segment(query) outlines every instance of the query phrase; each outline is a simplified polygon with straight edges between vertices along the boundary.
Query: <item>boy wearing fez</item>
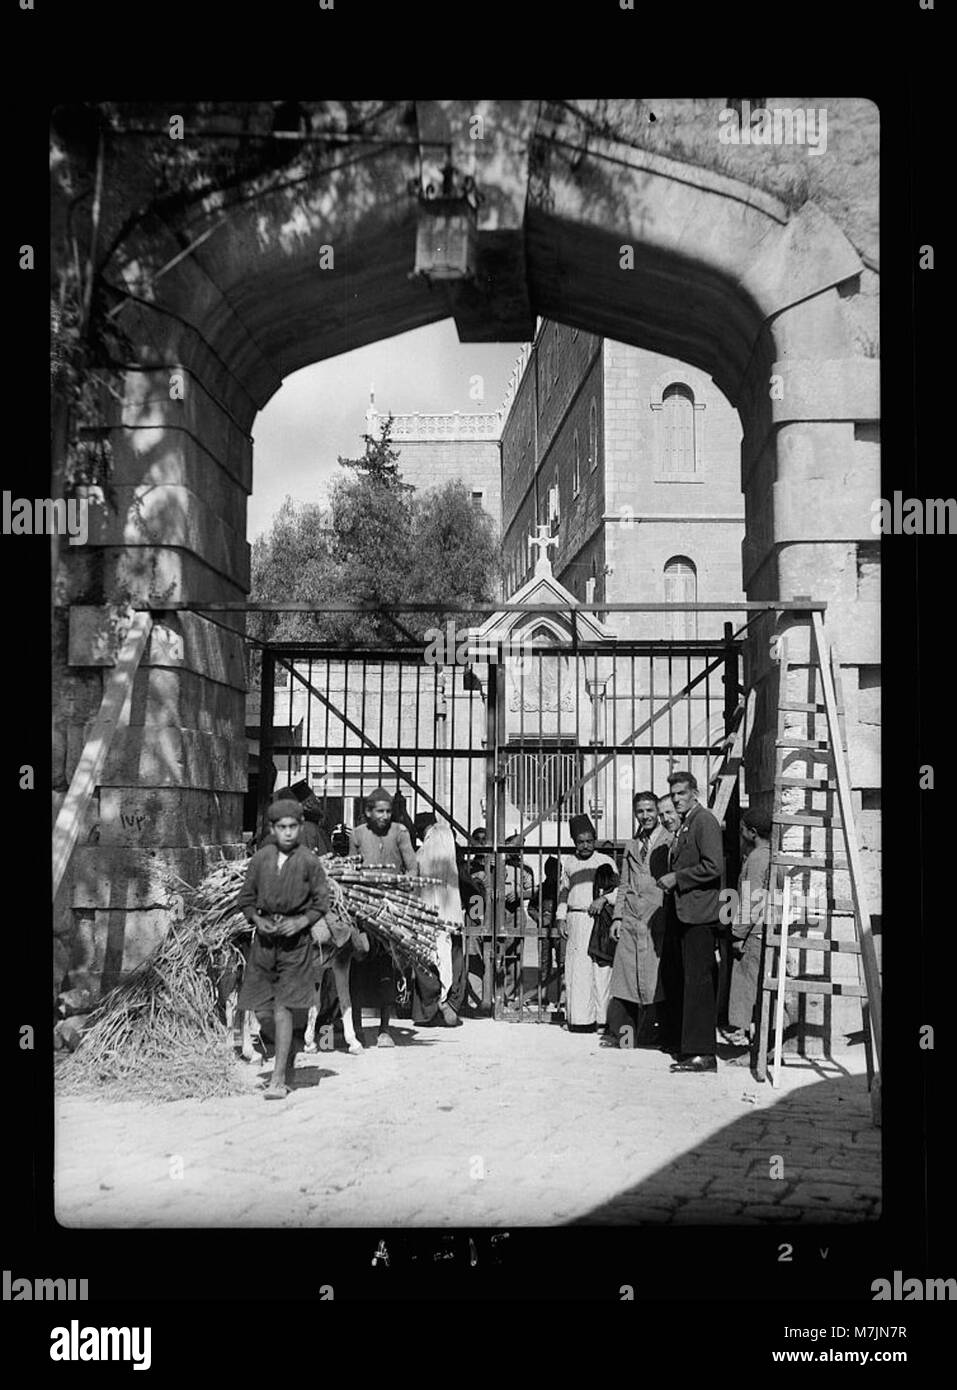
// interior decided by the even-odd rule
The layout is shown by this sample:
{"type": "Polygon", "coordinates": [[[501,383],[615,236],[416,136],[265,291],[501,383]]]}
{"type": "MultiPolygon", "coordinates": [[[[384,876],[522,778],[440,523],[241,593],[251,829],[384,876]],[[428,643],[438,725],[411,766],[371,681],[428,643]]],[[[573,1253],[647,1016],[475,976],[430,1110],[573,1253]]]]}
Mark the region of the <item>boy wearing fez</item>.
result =
{"type": "Polygon", "coordinates": [[[308,1009],[314,1004],[317,975],[313,949],[333,939],[338,946],[348,937],[349,929],[335,917],[325,920],[330,904],[327,880],[317,856],[298,843],[303,812],[296,800],[280,800],[269,806],[268,817],[276,840],[254,853],[247,868],[245,883],[235,903],[255,929],[237,1007],[258,1013],[273,1012],[275,1023],[275,1065],[264,1099],[281,1100],[287,1096],[286,1073],[292,1042],[292,1009],[308,1009]]]}
{"type": "Polygon", "coordinates": [[[595,917],[606,903],[614,908],[617,895],[618,874],[614,859],[595,850],[596,829],[586,815],[575,815],[569,820],[569,831],[575,846],[575,854],[561,856],[558,898],[555,917],[561,935],[566,942],[565,973],[568,1030],[580,1032],[604,1032],[606,1028],[612,966],[595,962],[587,953],[595,917]],[[596,871],[601,865],[610,872],[609,881],[615,885],[596,897],[593,891],[596,871]]]}
{"type": "MultiPolygon", "coordinates": [[[[392,869],[397,872],[417,876],[420,871],[409,833],[404,825],[392,820],[393,796],[380,786],[365,799],[366,824],[350,832],[349,855],[360,855],[364,863],[392,869]]],[[[389,1030],[392,1008],[395,1001],[395,975],[390,953],[370,934],[371,949],[366,959],[353,965],[352,984],[354,995],[353,1018],[357,1033],[361,1033],[361,1012],[364,1002],[379,1009],[380,1023],[377,1047],[393,1047],[396,1043],[389,1030]]]]}

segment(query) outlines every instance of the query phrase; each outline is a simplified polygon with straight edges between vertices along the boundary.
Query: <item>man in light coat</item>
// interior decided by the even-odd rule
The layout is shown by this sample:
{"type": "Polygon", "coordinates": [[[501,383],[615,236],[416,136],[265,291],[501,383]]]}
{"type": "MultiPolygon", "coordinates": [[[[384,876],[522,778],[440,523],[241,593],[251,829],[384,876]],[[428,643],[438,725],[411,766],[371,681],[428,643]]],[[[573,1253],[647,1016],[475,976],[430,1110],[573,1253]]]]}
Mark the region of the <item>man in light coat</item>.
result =
{"type": "Polygon", "coordinates": [[[659,967],[665,927],[664,893],[656,881],[666,870],[672,835],[660,822],[658,802],[654,792],[637,792],[633,804],[636,827],[634,838],[626,842],[622,859],[621,878],[614,909],[615,931],[618,943],[612,969],[607,1038],[602,1045],[624,1047],[654,1045],[653,1030],[657,1003],[664,997],[659,967]]]}

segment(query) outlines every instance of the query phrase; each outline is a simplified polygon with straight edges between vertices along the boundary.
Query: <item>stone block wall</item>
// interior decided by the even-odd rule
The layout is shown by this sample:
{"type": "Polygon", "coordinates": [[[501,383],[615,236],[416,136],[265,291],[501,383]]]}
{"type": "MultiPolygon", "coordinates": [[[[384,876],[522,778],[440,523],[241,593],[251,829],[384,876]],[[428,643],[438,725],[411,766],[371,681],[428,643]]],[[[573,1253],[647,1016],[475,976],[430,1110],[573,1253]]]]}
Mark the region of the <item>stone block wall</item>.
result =
{"type": "MultiPolygon", "coordinates": [[[[492,517],[497,527],[501,525],[501,478],[500,447],[498,441],[449,437],[435,440],[409,437],[405,433],[395,444],[399,451],[398,465],[403,481],[423,490],[443,486],[452,481],[460,481],[471,491],[482,491],[482,508],[492,517]]],[[[414,417],[402,417],[404,431],[414,429],[414,417]]]]}

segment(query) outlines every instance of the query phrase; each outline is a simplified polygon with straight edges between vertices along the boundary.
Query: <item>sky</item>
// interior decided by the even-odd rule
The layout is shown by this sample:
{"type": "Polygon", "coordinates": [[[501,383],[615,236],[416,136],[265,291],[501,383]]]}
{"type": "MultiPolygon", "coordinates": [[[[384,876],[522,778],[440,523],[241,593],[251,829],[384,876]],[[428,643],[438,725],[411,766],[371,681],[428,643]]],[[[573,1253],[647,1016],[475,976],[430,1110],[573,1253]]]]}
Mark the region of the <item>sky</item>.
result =
{"type": "Polygon", "coordinates": [[[370,388],[373,384],[379,413],[496,411],[499,407],[522,344],[460,344],[451,318],[307,367],[287,377],[280,389],[257,416],[253,428],[253,491],[248,504],[248,538],[250,542],[267,529],[287,494],[299,502],[324,502],[330,479],[338,472],[337,455],[354,457],[361,453],[370,388]],[[475,400],[470,394],[470,381],[481,376],[485,400],[475,400]]]}

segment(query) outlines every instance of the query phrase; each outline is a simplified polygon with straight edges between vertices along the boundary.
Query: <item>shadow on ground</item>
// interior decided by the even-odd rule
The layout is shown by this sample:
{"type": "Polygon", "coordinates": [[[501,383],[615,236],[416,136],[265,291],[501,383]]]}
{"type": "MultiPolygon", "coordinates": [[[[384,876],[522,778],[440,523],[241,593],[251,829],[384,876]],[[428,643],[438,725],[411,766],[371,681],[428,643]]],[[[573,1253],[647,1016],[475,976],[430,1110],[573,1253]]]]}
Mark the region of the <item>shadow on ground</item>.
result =
{"type": "MultiPolygon", "coordinates": [[[[574,1225],[668,1223],[688,1225],[873,1221],[880,1215],[881,1159],[880,1131],[873,1127],[866,1077],[847,1074],[804,1085],[781,1096],[776,1103],[749,1111],[654,1173],[570,1223],[574,1225]]],[[[689,1076],[688,1104],[694,1104],[692,1088],[714,1084],[712,1076],[689,1076]]],[[[741,1068],[742,1084],[752,1084],[748,1069],[741,1068]]]]}

